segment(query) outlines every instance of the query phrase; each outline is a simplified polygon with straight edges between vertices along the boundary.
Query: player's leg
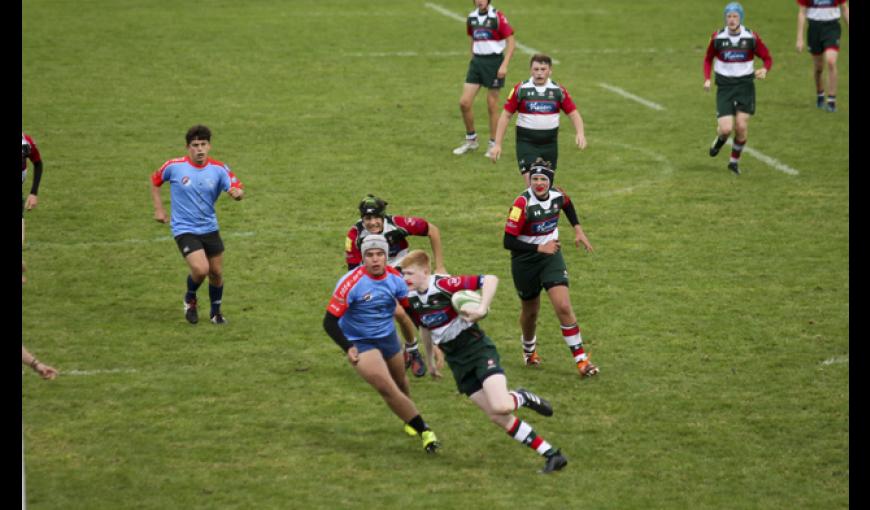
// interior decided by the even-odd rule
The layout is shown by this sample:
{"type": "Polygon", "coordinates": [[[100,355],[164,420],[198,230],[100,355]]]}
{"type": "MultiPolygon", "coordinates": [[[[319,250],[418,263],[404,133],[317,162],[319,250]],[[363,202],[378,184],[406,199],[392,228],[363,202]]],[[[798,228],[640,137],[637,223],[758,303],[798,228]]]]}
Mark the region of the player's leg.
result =
{"type": "Polygon", "coordinates": [[[489,139],[485,156],[489,158],[489,150],[496,144],[494,139],[497,128],[498,120],[500,116],[500,88],[493,87],[488,89],[486,94],[489,123],[489,139]]]}
{"type": "Polygon", "coordinates": [[[738,175],[740,174],[739,167],[739,161],[748,139],[748,124],[751,114],[744,111],[738,111],[735,117],[735,132],[731,155],[728,166],[731,171],[738,175]]]}
{"type": "Polygon", "coordinates": [[[203,244],[209,264],[209,278],[210,318],[211,322],[215,324],[225,324],[226,320],[221,311],[222,296],[224,291],[223,270],[223,258],[224,246],[218,231],[202,236],[203,244]]]}
{"type": "Polygon", "coordinates": [[[397,304],[394,313],[394,317],[398,325],[405,343],[404,364],[406,369],[411,367],[413,374],[417,377],[423,377],[426,373],[426,366],[419,350],[419,342],[415,337],[416,329],[411,318],[407,314],[401,306],[397,304]]]}
{"type": "Polygon", "coordinates": [[[733,114],[728,114],[717,117],[717,135],[710,147],[709,151],[710,157],[715,157],[720,151],[722,147],[730,136],[733,130],[734,122],[734,118],[733,114]]]}
{"type": "Polygon", "coordinates": [[[569,289],[566,282],[560,282],[548,287],[547,293],[559,321],[562,337],[571,352],[574,361],[581,376],[589,377],[598,374],[598,367],[591,363],[588,353],[584,349],[581,332],[571,304],[569,289]]]}
{"type": "Polygon", "coordinates": [[[464,83],[462,93],[459,104],[466,132],[465,141],[462,145],[454,150],[454,154],[459,155],[464,154],[479,147],[478,138],[475,130],[473,110],[473,101],[481,86],[479,83],[464,83]]]}
{"type": "Polygon", "coordinates": [[[838,50],[834,48],[827,48],[823,54],[824,62],[828,74],[827,79],[827,99],[825,107],[825,111],[836,112],[836,99],[838,84],[838,72],[837,68],[838,50]]]}
{"type": "Polygon", "coordinates": [[[820,53],[818,54],[812,54],[813,64],[813,69],[814,81],[817,93],[817,102],[816,104],[818,108],[824,108],[825,98],[825,93],[826,93],[823,81],[823,74],[825,62],[824,55],[820,53]]]}
{"type": "MultiPolygon", "coordinates": [[[[520,406],[519,401],[525,398],[521,393],[508,391],[506,377],[502,374],[495,374],[488,377],[483,381],[481,389],[471,394],[470,399],[487,414],[491,421],[506,431],[508,435],[517,441],[528,446],[538,454],[545,457],[546,461],[542,472],[547,473],[561,469],[567,464],[567,460],[560,451],[548,443],[544,438],[539,436],[530,425],[514,416],[513,412],[520,406]]],[[[527,395],[532,396],[531,392],[526,392],[527,395]]]]}
{"type": "Polygon", "coordinates": [[[434,434],[420,415],[414,403],[407,394],[408,388],[400,347],[396,338],[390,352],[394,352],[386,361],[382,351],[376,348],[360,352],[359,361],[354,367],[361,377],[373,387],[381,396],[390,409],[404,422],[422,436],[424,448],[432,454],[440,446],[434,434]],[[397,379],[404,382],[404,391],[397,383],[397,379]]]}
{"type": "Polygon", "coordinates": [[[209,285],[210,309],[210,319],[213,324],[225,324],[226,320],[221,311],[222,298],[224,287],[223,276],[223,253],[208,257],[209,265],[209,285]]]}
{"type": "Polygon", "coordinates": [[[187,291],[184,297],[184,305],[185,317],[187,321],[193,324],[198,323],[197,299],[196,294],[198,289],[209,273],[209,262],[202,243],[198,236],[191,234],[182,234],[176,237],[176,241],[179,248],[189,269],[189,273],[187,277],[187,291]]]}
{"type": "Polygon", "coordinates": [[[540,293],[536,296],[529,299],[521,299],[521,308],[519,321],[521,330],[521,341],[523,349],[524,363],[528,366],[538,366],[541,361],[536,349],[537,340],[536,335],[537,322],[540,306],[540,293]]]}

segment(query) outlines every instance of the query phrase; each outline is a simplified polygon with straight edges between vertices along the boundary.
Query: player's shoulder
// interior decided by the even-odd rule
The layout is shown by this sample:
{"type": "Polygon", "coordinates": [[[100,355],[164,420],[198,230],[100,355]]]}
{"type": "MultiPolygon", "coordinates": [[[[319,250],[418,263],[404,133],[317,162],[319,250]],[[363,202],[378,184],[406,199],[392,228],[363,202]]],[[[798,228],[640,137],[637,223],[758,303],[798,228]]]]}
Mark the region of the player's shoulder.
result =
{"type": "Polygon", "coordinates": [[[183,156],[182,157],[172,158],[166,161],[159,169],[162,170],[175,165],[188,165],[187,157],[183,156]]]}
{"type": "Polygon", "coordinates": [[[214,166],[216,166],[224,169],[225,170],[229,171],[229,167],[223,162],[209,157],[207,161],[207,164],[214,166]]]}
{"type": "Polygon", "coordinates": [[[367,273],[364,266],[360,265],[350,270],[340,277],[336,287],[336,293],[344,295],[348,294],[353,287],[362,280],[367,273]]]}

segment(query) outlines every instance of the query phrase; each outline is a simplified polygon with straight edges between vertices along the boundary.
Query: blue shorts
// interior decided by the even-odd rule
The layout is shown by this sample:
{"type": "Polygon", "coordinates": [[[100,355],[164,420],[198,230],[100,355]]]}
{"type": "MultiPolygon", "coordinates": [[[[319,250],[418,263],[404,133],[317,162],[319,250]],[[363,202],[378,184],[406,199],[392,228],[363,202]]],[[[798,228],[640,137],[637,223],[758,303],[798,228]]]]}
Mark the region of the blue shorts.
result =
{"type": "Polygon", "coordinates": [[[381,352],[385,360],[390,359],[402,350],[398,337],[395,331],[391,334],[382,338],[369,339],[353,340],[352,344],[356,347],[359,354],[363,353],[370,350],[377,349],[381,352]]]}

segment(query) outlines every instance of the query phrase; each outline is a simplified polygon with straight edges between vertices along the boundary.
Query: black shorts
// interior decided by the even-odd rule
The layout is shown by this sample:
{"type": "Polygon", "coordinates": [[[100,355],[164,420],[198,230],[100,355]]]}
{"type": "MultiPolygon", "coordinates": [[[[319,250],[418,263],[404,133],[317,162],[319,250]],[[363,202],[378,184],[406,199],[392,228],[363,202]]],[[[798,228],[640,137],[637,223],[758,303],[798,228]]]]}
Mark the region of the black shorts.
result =
{"type": "Polygon", "coordinates": [[[177,245],[183,257],[185,257],[194,252],[200,250],[205,250],[206,256],[211,257],[219,255],[224,251],[224,245],[218,231],[202,234],[182,233],[175,237],[177,245]]]}

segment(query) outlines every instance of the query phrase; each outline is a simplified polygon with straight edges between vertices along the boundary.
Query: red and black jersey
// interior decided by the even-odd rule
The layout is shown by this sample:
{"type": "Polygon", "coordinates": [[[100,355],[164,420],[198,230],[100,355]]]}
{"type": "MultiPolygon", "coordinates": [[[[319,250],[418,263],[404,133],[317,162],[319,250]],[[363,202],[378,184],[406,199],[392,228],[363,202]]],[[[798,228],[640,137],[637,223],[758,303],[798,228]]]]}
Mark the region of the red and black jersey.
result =
{"type": "Polygon", "coordinates": [[[408,299],[411,311],[411,317],[418,326],[425,327],[430,331],[433,342],[437,345],[452,340],[464,330],[474,325],[460,317],[451,304],[451,299],[454,293],[461,290],[479,290],[483,284],[483,275],[431,275],[427,290],[421,293],[412,288],[409,290],[408,299]]]}
{"type": "MultiPolygon", "coordinates": [[[[389,244],[388,265],[396,267],[407,253],[409,245],[406,236],[427,236],[429,231],[429,224],[424,218],[403,216],[388,216],[384,217],[384,229],[382,233],[389,244]]],[[[362,255],[360,251],[360,246],[363,238],[370,233],[363,227],[363,221],[359,220],[347,233],[345,244],[345,253],[348,270],[362,264],[362,255]]]]}
{"type": "Polygon", "coordinates": [[[34,140],[28,135],[22,132],[22,182],[25,182],[27,171],[27,159],[30,159],[34,164],[42,161],[39,150],[34,140]]]}

